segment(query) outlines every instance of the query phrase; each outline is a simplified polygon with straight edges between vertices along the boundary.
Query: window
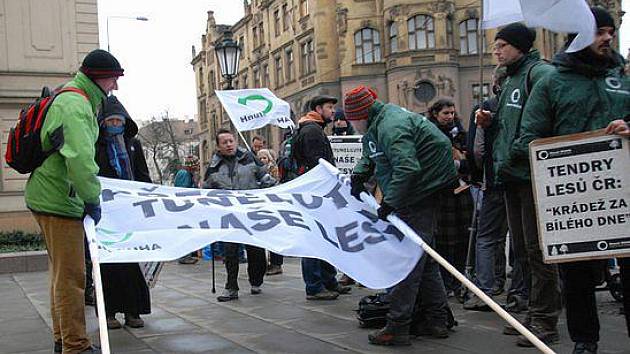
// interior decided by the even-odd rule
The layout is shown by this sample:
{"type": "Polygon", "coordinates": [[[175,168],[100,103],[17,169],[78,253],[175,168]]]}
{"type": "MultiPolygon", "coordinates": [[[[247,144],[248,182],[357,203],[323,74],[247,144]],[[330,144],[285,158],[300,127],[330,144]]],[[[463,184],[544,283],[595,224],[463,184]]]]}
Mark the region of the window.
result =
{"type": "Polygon", "coordinates": [[[460,44],[460,54],[477,54],[477,19],[469,19],[464,21],[460,22],[459,28],[460,44]]]}
{"type": "Polygon", "coordinates": [[[409,49],[414,50],[420,49],[435,48],[435,35],[433,18],[427,15],[418,15],[408,20],[408,29],[409,49]]]}
{"type": "Polygon", "coordinates": [[[293,51],[290,47],[285,50],[286,58],[286,81],[289,82],[293,80],[294,72],[294,58],[293,51]]]}
{"type": "Polygon", "coordinates": [[[398,51],[398,27],[397,23],[393,22],[392,22],[389,27],[389,31],[390,51],[392,53],[394,53],[398,51]]]}
{"type": "Polygon", "coordinates": [[[255,25],[252,29],[252,33],[253,47],[256,48],[258,47],[258,29],[255,25]]]}
{"type": "Polygon", "coordinates": [[[300,0],[300,16],[303,17],[307,16],[309,13],[308,0],[300,0]]]}
{"type": "Polygon", "coordinates": [[[241,76],[242,80],[242,89],[247,89],[248,87],[248,75],[249,74],[245,73],[241,76]]]}
{"type": "Polygon", "coordinates": [[[263,23],[260,23],[258,27],[259,29],[259,45],[263,45],[265,42],[265,36],[263,23]]]}
{"type": "MultiPolygon", "coordinates": [[[[490,84],[484,82],[483,87],[483,100],[489,99],[490,97],[490,84]]],[[[479,100],[479,84],[474,84],[472,85],[473,99],[475,100],[479,100]]]]}
{"type": "Polygon", "coordinates": [[[208,80],[208,87],[210,91],[216,90],[215,89],[215,78],[214,71],[210,71],[209,73],[208,80]]]}
{"type": "Polygon", "coordinates": [[[269,80],[269,69],[268,64],[264,64],[262,68],[262,86],[260,87],[268,87],[270,83],[269,80]]]}
{"type": "Polygon", "coordinates": [[[283,23],[283,31],[287,31],[289,29],[291,21],[291,17],[287,4],[284,4],[282,7],[283,23]]]}
{"type": "Polygon", "coordinates": [[[302,75],[306,75],[315,72],[315,62],[314,49],[313,40],[311,39],[301,44],[302,49],[301,54],[302,61],[301,63],[302,75]]]}
{"type": "Polygon", "coordinates": [[[427,81],[420,81],[414,89],[414,95],[418,101],[425,103],[429,102],[435,98],[437,94],[437,91],[435,87],[431,82],[427,81]]]}
{"type": "Polygon", "coordinates": [[[282,59],[280,55],[278,55],[274,58],[275,70],[275,78],[274,76],[276,87],[278,87],[282,86],[283,82],[283,74],[282,59]]]}
{"type": "Polygon", "coordinates": [[[275,36],[277,37],[280,35],[281,31],[280,16],[280,12],[279,10],[275,10],[274,13],[274,24],[275,36]]]}
{"type": "Polygon", "coordinates": [[[199,86],[200,91],[204,91],[204,80],[203,67],[199,67],[199,74],[198,78],[199,86]]]}
{"type": "Polygon", "coordinates": [[[256,88],[260,88],[260,73],[258,68],[254,68],[253,71],[253,87],[256,88]]]}
{"type": "Polygon", "coordinates": [[[355,48],[355,61],[359,64],[377,62],[381,60],[380,45],[380,36],[379,32],[371,28],[364,28],[364,29],[357,31],[354,36],[355,48]]]}
{"type": "Polygon", "coordinates": [[[448,48],[452,48],[453,46],[453,23],[452,19],[448,18],[446,20],[446,30],[447,34],[446,37],[447,43],[446,43],[448,48]]]}

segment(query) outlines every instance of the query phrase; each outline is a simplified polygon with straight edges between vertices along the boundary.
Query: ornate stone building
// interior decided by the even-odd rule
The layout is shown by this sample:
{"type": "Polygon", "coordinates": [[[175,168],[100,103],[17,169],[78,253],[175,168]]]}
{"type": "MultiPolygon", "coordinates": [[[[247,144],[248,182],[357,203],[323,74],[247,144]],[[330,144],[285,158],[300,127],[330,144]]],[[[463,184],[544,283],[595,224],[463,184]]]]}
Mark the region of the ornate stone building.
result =
{"type": "MultiPolygon", "coordinates": [[[[328,94],[341,97],[344,92],[359,84],[368,85],[377,91],[380,99],[400,105],[412,111],[424,112],[433,101],[441,97],[452,97],[456,103],[459,114],[466,123],[480,89],[479,60],[476,30],[481,1],[456,0],[244,0],[245,16],[232,26],[216,25],[212,10],[208,12],[206,35],[202,35],[202,46],[199,51],[193,50],[192,64],[196,73],[202,162],[206,164],[214,148],[214,132],[221,127],[230,127],[229,119],[222,109],[214,91],[224,85],[213,47],[226,31],[230,31],[241,46],[242,50],[238,75],[233,84],[237,88],[268,87],[278,96],[289,102],[297,116],[303,114],[305,103],[316,94],[328,94]]],[[[564,36],[539,29],[536,46],[548,60],[563,46],[564,36]]],[[[490,46],[496,32],[488,29],[485,34],[482,91],[485,97],[489,92],[489,81],[494,64],[490,46]]],[[[281,131],[275,127],[268,127],[257,133],[266,137],[271,147],[276,149],[281,139],[281,131]]],[[[612,10],[617,18],[622,16],[620,0],[594,1],[612,10]]],[[[248,141],[252,134],[246,134],[248,141]]]]}
{"type": "Polygon", "coordinates": [[[35,224],[24,204],[23,189],[28,176],[19,174],[7,166],[4,160],[8,130],[15,125],[19,110],[40,95],[42,86],[55,87],[70,79],[78,68],[85,55],[98,46],[97,0],[48,0],[44,2],[37,0],[0,0],[0,137],[1,141],[0,150],[2,158],[0,170],[0,230],[24,229],[36,230],[35,224]]]}

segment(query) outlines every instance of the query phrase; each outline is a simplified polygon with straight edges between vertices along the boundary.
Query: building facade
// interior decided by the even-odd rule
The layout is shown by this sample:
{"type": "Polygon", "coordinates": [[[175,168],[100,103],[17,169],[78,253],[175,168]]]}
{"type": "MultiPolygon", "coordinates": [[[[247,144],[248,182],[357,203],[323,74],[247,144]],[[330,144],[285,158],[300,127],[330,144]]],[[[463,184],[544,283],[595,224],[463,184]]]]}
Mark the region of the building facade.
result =
{"type": "MultiPolygon", "coordinates": [[[[214,90],[225,86],[213,47],[226,32],[231,32],[242,48],[238,77],[233,82],[235,89],[267,87],[289,103],[298,117],[305,111],[304,106],[310,98],[318,94],[327,94],[339,97],[349,89],[360,84],[372,87],[382,100],[394,103],[416,112],[424,112],[437,98],[450,97],[455,101],[459,113],[465,123],[481,91],[485,97],[490,93],[490,79],[494,64],[491,51],[495,30],[486,31],[483,45],[478,43],[476,31],[481,1],[457,0],[244,0],[245,16],[232,26],[216,24],[212,10],[208,12],[206,33],[202,37],[202,45],[199,51],[193,50],[193,65],[196,75],[202,163],[207,163],[214,149],[214,134],[220,127],[230,127],[229,119],[222,109],[214,90]],[[483,47],[483,83],[481,86],[479,46],[483,47]]],[[[566,36],[539,30],[536,46],[545,58],[550,59],[563,45],[566,36]]],[[[244,134],[249,141],[253,133],[263,135],[273,149],[277,147],[283,135],[277,127],[267,127],[261,130],[244,134]]],[[[620,0],[594,1],[612,10],[617,19],[622,16],[620,0]]]]}
{"type": "Polygon", "coordinates": [[[36,225],[24,204],[23,190],[28,176],[19,174],[6,165],[4,158],[9,130],[15,125],[20,109],[40,95],[43,86],[55,87],[72,78],[86,54],[98,47],[97,0],[47,0],[44,7],[41,0],[0,0],[0,137],[2,144],[0,148],[2,159],[0,170],[0,230],[37,230],[36,225]]]}

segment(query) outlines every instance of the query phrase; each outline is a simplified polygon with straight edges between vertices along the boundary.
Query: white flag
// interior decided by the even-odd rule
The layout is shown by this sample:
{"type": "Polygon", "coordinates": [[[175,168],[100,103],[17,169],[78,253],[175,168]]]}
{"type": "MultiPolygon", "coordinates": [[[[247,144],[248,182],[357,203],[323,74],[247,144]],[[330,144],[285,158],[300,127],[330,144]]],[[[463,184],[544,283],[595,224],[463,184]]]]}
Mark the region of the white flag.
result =
{"type": "Polygon", "coordinates": [[[373,288],[388,288],[403,280],[415,266],[423,252],[420,245],[390,224],[379,220],[375,210],[351,197],[350,188],[346,183],[347,177],[336,174],[329,168],[320,165],[307,173],[287,183],[272,188],[240,191],[178,188],[131,181],[101,178],[101,202],[103,215],[94,235],[93,229],[86,228],[87,237],[98,246],[100,263],[140,262],[173,260],[216,241],[243,243],[265,248],[282,255],[323,259],[366,286],[373,288]]]}
{"type": "Polygon", "coordinates": [[[528,27],[541,27],[556,32],[577,33],[578,35],[566,51],[570,53],[584,49],[594,42],[596,27],[595,19],[586,0],[484,0],[483,28],[493,28],[515,22],[524,21],[528,27]]]}
{"type": "Polygon", "coordinates": [[[238,131],[246,131],[260,128],[270,124],[285,128],[294,127],[294,124],[290,117],[290,105],[286,102],[278,98],[267,88],[260,89],[228,90],[219,90],[215,91],[225,110],[238,131]]]}

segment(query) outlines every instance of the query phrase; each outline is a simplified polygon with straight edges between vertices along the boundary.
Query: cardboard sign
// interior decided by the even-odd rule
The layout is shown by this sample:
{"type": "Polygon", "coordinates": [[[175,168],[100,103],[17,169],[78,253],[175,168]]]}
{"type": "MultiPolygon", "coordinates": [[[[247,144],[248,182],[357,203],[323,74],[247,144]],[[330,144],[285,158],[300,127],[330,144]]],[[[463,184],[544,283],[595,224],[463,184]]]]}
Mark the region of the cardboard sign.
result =
{"type": "Polygon", "coordinates": [[[352,135],[348,136],[329,136],[329,138],[335,160],[336,167],[344,174],[351,174],[356,163],[361,159],[362,153],[362,144],[361,140],[362,136],[358,135],[352,135]]]}
{"type": "Polygon", "coordinates": [[[539,239],[545,263],[554,263],[581,260],[630,256],[630,156],[629,139],[614,135],[606,135],[601,131],[591,132],[537,140],[530,144],[530,158],[532,177],[538,220],[539,239]]]}

